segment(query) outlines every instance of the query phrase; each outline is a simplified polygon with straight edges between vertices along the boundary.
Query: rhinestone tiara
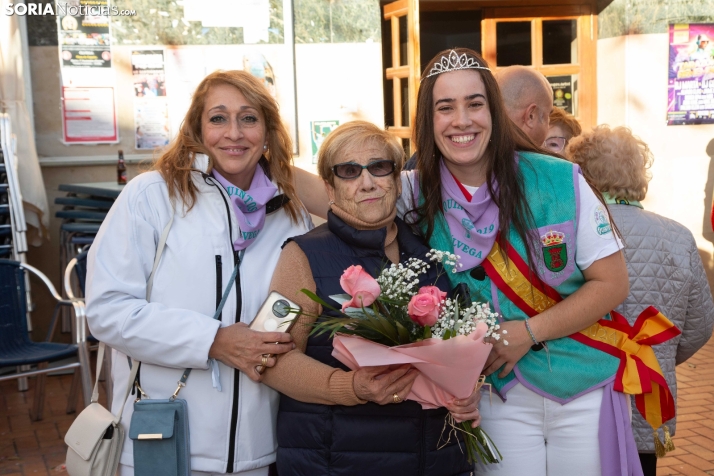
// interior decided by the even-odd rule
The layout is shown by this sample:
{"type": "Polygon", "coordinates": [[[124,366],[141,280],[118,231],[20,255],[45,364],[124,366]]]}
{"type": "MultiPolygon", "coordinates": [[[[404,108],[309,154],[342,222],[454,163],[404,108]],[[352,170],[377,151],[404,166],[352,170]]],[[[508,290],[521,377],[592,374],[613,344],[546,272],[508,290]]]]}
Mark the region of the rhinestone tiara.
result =
{"type": "Polygon", "coordinates": [[[426,78],[443,73],[448,72],[465,69],[480,69],[490,71],[490,69],[479,64],[475,58],[468,57],[466,53],[459,55],[455,50],[451,50],[447,56],[441,56],[441,59],[436,63],[434,65],[426,76],[426,78]]]}

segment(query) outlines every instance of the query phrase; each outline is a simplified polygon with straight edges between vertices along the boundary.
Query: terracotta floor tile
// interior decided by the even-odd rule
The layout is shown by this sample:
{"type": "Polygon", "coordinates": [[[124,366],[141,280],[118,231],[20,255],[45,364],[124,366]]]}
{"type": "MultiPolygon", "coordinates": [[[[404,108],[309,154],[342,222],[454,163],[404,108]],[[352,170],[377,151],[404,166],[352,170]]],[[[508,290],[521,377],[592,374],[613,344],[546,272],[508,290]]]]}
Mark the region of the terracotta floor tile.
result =
{"type": "Polygon", "coordinates": [[[679,474],[690,476],[710,476],[708,473],[693,466],[688,464],[684,464],[682,465],[670,467],[679,472],[679,474]]]}
{"type": "Polygon", "coordinates": [[[711,451],[714,447],[708,439],[704,439],[708,442],[703,446],[699,444],[691,444],[688,446],[686,448],[688,452],[710,462],[714,462],[714,451],[711,451]]]}
{"type": "MultiPolygon", "coordinates": [[[[702,436],[704,436],[712,440],[714,440],[714,429],[713,429],[706,427],[700,427],[688,431],[691,431],[702,436]]],[[[690,435],[685,435],[685,437],[688,436],[692,436],[690,435]]]]}
{"type": "Polygon", "coordinates": [[[21,454],[27,450],[32,450],[38,448],[39,444],[34,434],[31,436],[22,437],[18,438],[14,438],[14,442],[16,450],[21,454]]]}
{"type": "Polygon", "coordinates": [[[657,466],[658,468],[672,466],[679,464],[683,464],[682,461],[677,458],[673,456],[669,456],[671,455],[671,453],[666,456],[666,457],[662,458],[658,458],[657,462],[657,466]]]}
{"type": "Polygon", "coordinates": [[[698,456],[691,454],[679,456],[679,460],[680,459],[687,464],[691,465],[703,471],[714,470],[714,461],[708,461],[698,456]]]}
{"type": "Polygon", "coordinates": [[[693,436],[699,435],[699,433],[695,431],[690,429],[684,430],[685,429],[680,430],[678,426],[676,433],[676,434],[672,437],[676,439],[681,437],[682,438],[687,438],[693,436]]]}

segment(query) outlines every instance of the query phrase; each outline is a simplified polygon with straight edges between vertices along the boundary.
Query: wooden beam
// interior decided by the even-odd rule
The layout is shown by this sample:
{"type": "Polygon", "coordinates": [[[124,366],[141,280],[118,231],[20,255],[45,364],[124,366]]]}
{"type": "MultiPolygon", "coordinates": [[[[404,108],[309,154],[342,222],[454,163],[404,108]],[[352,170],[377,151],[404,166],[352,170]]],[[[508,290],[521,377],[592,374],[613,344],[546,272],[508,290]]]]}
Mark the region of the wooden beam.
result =
{"type": "Polygon", "coordinates": [[[392,134],[400,138],[405,139],[410,139],[411,135],[411,129],[408,127],[388,127],[387,131],[392,134]]]}
{"type": "Polygon", "coordinates": [[[400,0],[384,5],[384,19],[387,20],[393,17],[399,17],[407,15],[409,11],[408,4],[407,0],[400,0]]]}
{"type": "Polygon", "coordinates": [[[396,67],[386,68],[386,79],[390,80],[397,78],[408,78],[410,71],[410,65],[403,65],[396,67]]]}
{"type": "Polygon", "coordinates": [[[396,67],[400,66],[400,30],[399,19],[397,16],[393,16],[390,21],[391,23],[391,37],[392,45],[391,43],[392,55],[392,67],[396,67]]]}

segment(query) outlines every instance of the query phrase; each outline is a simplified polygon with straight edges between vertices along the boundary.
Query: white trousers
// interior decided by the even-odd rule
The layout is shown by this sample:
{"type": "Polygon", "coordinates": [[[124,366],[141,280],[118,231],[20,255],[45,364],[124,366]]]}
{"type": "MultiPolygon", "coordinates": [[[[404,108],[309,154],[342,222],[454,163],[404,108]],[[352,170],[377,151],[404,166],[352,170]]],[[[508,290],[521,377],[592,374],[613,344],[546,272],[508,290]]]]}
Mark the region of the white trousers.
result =
{"type": "MultiPolygon", "coordinates": [[[[248,471],[236,473],[232,473],[233,475],[246,476],[268,476],[268,467],[260,468],[248,471]]],[[[134,476],[134,471],[133,466],[124,465],[120,464],[118,468],[117,476],[134,476]]],[[[191,474],[193,476],[214,476],[214,473],[200,472],[196,471],[192,471],[191,474]]],[[[215,473],[216,476],[219,474],[225,474],[223,473],[215,473]]]]}
{"type": "Polygon", "coordinates": [[[503,461],[496,465],[475,465],[476,475],[492,474],[502,476],[601,476],[598,434],[600,410],[603,393],[602,387],[563,405],[543,397],[518,383],[507,392],[505,403],[495,395],[489,397],[487,390],[482,396],[479,408],[482,419],[481,426],[490,436],[503,456],[503,461]]]}

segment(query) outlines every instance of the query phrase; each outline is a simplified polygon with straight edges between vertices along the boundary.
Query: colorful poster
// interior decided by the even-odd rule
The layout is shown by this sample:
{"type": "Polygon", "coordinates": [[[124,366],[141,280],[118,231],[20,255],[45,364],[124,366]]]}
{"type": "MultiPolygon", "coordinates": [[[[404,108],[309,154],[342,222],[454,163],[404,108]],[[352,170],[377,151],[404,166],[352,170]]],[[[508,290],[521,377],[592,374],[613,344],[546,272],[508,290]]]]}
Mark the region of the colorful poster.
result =
{"type": "Polygon", "coordinates": [[[82,0],[69,2],[60,0],[57,2],[58,24],[58,32],[62,67],[97,68],[111,68],[111,39],[109,29],[109,12],[108,0],[82,0]]]}
{"type": "Polygon", "coordinates": [[[326,120],[322,121],[311,121],[311,133],[312,155],[312,164],[317,164],[318,152],[325,138],[335,129],[339,126],[339,120],[326,120]]]}
{"type": "Polygon", "coordinates": [[[572,76],[549,76],[547,79],[553,90],[553,106],[563,109],[570,114],[574,114],[573,105],[573,91],[572,76]]]}
{"type": "Polygon", "coordinates": [[[714,35],[714,23],[701,23],[697,24],[669,24],[669,67],[667,125],[714,124],[714,52],[710,40],[714,35]]]}
{"type": "Polygon", "coordinates": [[[68,144],[107,142],[118,142],[118,131],[116,117],[114,87],[62,87],[63,141],[68,144]]]}
{"type": "Polygon", "coordinates": [[[157,147],[162,147],[168,144],[170,139],[170,128],[168,116],[168,107],[165,82],[164,57],[164,50],[133,50],[131,56],[131,60],[134,90],[134,111],[135,149],[153,149],[157,147]]]}

